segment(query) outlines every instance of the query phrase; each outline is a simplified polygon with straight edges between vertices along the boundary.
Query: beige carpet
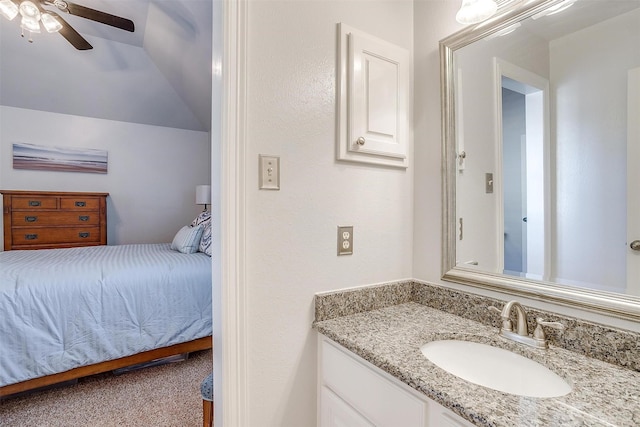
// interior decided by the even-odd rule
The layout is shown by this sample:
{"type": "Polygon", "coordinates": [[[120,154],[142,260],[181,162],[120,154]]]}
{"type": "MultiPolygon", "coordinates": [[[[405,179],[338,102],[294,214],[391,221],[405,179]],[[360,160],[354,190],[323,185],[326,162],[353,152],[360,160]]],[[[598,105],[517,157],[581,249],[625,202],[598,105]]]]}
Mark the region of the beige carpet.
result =
{"type": "Polygon", "coordinates": [[[138,370],[115,376],[109,373],[82,379],[75,385],[33,393],[29,395],[7,399],[0,401],[0,426],[6,427],[36,426],[40,427],[129,426],[167,426],[186,427],[202,425],[202,402],[200,392],[200,383],[212,370],[212,350],[191,353],[186,361],[138,370]]]}

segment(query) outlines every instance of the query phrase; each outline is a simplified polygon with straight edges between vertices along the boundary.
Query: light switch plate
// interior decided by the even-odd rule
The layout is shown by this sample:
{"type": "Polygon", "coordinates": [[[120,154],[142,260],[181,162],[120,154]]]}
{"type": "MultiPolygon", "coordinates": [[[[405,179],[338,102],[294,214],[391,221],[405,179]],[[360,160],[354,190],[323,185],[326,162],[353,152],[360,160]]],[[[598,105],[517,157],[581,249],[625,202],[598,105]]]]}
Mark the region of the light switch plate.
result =
{"type": "Polygon", "coordinates": [[[338,226],[337,253],[339,255],[349,255],[353,254],[353,226],[338,226]]]}
{"type": "Polygon", "coordinates": [[[276,156],[263,155],[259,155],[259,188],[266,190],[280,190],[280,158],[276,156]]]}
{"type": "Polygon", "coordinates": [[[485,192],[488,193],[493,193],[493,182],[494,184],[493,177],[493,173],[486,173],[485,176],[485,192]]]}

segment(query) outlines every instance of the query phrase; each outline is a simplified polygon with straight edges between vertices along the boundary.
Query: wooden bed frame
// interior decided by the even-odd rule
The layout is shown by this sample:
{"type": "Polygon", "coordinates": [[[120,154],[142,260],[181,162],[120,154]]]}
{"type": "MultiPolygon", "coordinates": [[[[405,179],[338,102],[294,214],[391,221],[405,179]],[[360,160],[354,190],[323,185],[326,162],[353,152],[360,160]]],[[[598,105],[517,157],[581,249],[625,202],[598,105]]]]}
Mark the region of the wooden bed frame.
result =
{"type": "Polygon", "coordinates": [[[76,368],[70,370],[0,387],[0,397],[6,396],[76,379],[142,363],[149,362],[158,359],[179,354],[208,349],[212,348],[212,336],[206,337],[170,346],[152,350],[121,358],[76,368]]]}

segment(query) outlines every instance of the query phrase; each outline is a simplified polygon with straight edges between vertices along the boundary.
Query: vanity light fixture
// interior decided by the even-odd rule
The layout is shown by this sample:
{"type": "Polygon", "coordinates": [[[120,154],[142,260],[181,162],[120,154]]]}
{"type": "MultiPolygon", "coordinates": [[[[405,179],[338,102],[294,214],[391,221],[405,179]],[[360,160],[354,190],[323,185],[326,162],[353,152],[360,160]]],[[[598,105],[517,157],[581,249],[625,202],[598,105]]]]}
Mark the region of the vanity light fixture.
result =
{"type": "Polygon", "coordinates": [[[475,24],[483,21],[494,15],[498,7],[494,0],[462,0],[462,4],[460,10],[457,12],[456,17],[457,22],[464,24],[475,24]]]}
{"type": "Polygon", "coordinates": [[[561,2],[556,5],[549,8],[532,16],[532,20],[536,20],[545,16],[550,16],[564,11],[571,7],[578,0],[566,0],[561,2]]]}
{"type": "Polygon", "coordinates": [[[25,29],[30,33],[28,41],[33,43],[31,33],[41,33],[40,21],[45,29],[48,33],[59,32],[62,28],[62,24],[52,15],[45,11],[43,11],[33,2],[29,0],[22,1],[18,7],[12,0],[0,0],[0,15],[11,21],[19,14],[22,16],[20,25],[22,29],[23,38],[25,29]]]}

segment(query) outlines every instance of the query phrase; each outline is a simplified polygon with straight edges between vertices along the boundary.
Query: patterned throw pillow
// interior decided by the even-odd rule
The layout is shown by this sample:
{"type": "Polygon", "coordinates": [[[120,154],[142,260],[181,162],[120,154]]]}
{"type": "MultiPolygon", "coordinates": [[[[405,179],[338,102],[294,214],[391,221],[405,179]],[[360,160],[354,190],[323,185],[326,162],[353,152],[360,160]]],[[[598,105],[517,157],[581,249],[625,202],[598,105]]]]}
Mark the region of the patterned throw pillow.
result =
{"type": "Polygon", "coordinates": [[[193,226],[188,225],[181,228],[176,234],[172,242],[171,247],[172,250],[176,250],[182,253],[189,254],[197,252],[201,238],[203,227],[199,225],[193,226]]]}
{"type": "Polygon", "coordinates": [[[201,225],[203,229],[199,246],[199,251],[211,256],[211,213],[208,211],[204,211],[200,214],[193,220],[191,224],[192,226],[201,225]]]}

